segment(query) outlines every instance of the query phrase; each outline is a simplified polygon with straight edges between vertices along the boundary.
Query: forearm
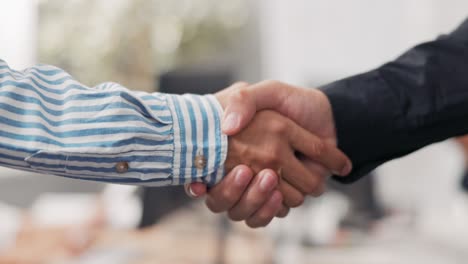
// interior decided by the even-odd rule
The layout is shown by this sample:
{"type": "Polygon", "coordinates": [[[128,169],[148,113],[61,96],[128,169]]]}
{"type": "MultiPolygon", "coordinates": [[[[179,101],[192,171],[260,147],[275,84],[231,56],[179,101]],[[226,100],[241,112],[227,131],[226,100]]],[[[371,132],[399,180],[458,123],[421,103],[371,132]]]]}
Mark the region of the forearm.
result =
{"type": "Polygon", "coordinates": [[[215,182],[222,173],[222,166],[226,153],[226,138],[221,134],[219,120],[222,110],[213,97],[188,95],[182,96],[133,92],[119,85],[110,83],[100,85],[94,88],[89,88],[72,79],[69,75],[57,68],[43,65],[32,68],[22,72],[12,71],[4,62],[0,60],[0,165],[19,169],[52,174],[68,177],[118,183],[150,185],[173,185],[196,181],[215,182]],[[206,160],[206,165],[197,167],[194,160],[198,155],[206,160]]]}
{"type": "Polygon", "coordinates": [[[451,34],[418,46],[410,50],[396,60],[370,72],[333,83],[322,88],[329,99],[333,109],[339,147],[350,157],[355,166],[351,176],[338,179],[343,182],[353,182],[384,162],[407,154],[429,144],[448,138],[468,133],[468,75],[466,71],[468,67],[468,21],[451,34]]]}

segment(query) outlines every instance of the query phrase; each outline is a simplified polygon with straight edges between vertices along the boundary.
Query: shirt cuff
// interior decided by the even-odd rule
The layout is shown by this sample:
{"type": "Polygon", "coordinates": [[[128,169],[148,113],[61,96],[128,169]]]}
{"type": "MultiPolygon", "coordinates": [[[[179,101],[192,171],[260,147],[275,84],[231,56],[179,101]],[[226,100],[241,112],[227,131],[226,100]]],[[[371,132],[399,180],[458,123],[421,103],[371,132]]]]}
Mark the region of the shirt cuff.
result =
{"type": "Polygon", "coordinates": [[[173,158],[173,184],[178,185],[193,182],[202,182],[209,185],[213,185],[221,180],[224,174],[224,165],[227,154],[227,136],[221,132],[221,117],[223,113],[223,109],[217,100],[213,95],[207,95],[203,96],[190,94],[184,95],[168,95],[167,99],[173,119],[174,153],[173,158]]]}
{"type": "Polygon", "coordinates": [[[353,164],[353,170],[347,177],[334,177],[334,179],[342,183],[353,183],[373,170],[388,159],[386,153],[387,149],[386,145],[392,133],[396,133],[397,129],[397,109],[401,108],[397,100],[377,70],[354,76],[326,85],[320,88],[327,96],[331,104],[334,118],[337,136],[338,146],[351,160],[353,164]]]}

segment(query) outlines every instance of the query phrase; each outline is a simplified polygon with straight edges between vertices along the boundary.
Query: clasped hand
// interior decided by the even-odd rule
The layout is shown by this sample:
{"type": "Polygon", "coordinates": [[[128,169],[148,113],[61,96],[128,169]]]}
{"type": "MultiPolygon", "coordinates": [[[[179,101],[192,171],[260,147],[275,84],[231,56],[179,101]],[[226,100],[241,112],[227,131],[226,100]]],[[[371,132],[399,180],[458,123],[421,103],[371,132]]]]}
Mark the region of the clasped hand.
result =
{"type": "Polygon", "coordinates": [[[237,221],[244,220],[249,227],[259,227],[267,225],[275,216],[280,217],[286,216],[290,208],[300,206],[308,195],[317,196],[323,193],[326,179],[330,174],[346,176],[351,170],[351,163],[347,156],[337,148],[335,128],[331,107],[325,95],[318,90],[300,88],[274,81],[267,81],[252,85],[239,82],[215,95],[225,111],[222,125],[224,133],[228,135],[228,151],[225,168],[228,173],[223,180],[207,192],[206,186],[200,183],[194,183],[186,187],[191,196],[200,197],[207,193],[206,204],[210,210],[217,213],[227,211],[230,219],[237,221]]]}

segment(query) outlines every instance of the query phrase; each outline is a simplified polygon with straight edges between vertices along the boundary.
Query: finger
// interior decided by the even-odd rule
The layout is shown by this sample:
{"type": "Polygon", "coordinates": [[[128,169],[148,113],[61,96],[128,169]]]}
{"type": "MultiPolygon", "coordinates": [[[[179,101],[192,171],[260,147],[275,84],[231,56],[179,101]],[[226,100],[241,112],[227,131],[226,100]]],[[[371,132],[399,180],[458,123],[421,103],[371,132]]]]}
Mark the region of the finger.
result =
{"type": "Polygon", "coordinates": [[[289,214],[290,208],[286,206],[283,204],[281,209],[280,210],[276,215],[276,217],[280,218],[284,218],[285,217],[289,214]]]}
{"type": "Polygon", "coordinates": [[[309,194],[310,196],[315,197],[320,197],[326,190],[326,186],[324,182],[320,184],[316,187],[316,189],[313,193],[309,194]]]}
{"type": "Polygon", "coordinates": [[[242,83],[234,83],[231,87],[227,88],[230,92],[224,112],[222,123],[222,132],[228,135],[233,135],[237,133],[247,125],[251,121],[254,116],[256,112],[255,101],[248,92],[247,88],[249,84],[241,82],[242,83]]]}
{"type": "Polygon", "coordinates": [[[260,172],[254,179],[240,200],[228,213],[229,218],[235,221],[239,221],[247,219],[267,202],[278,183],[278,177],[271,169],[267,169],[260,172]]]}
{"type": "Polygon", "coordinates": [[[303,204],[305,198],[304,194],[290,184],[286,181],[285,180],[281,180],[278,186],[278,190],[282,193],[283,197],[283,202],[286,207],[293,208],[297,207],[303,204]]]}
{"type": "Polygon", "coordinates": [[[352,168],[351,162],[347,156],[337,148],[331,145],[326,143],[320,138],[316,136],[299,126],[292,126],[290,140],[290,142],[294,149],[300,152],[304,155],[313,160],[316,161],[324,166],[335,174],[343,176],[349,174],[352,168]]]}
{"type": "Polygon", "coordinates": [[[309,159],[306,159],[302,160],[301,158],[301,162],[307,169],[309,171],[317,177],[319,178],[319,183],[315,192],[311,194],[312,196],[317,197],[323,194],[326,190],[326,180],[331,176],[331,172],[325,168],[321,165],[309,159]]]}
{"type": "Polygon", "coordinates": [[[257,211],[250,217],[246,221],[246,223],[249,227],[254,228],[263,227],[269,224],[272,220],[279,212],[282,208],[282,195],[279,191],[275,190],[268,201],[257,211]]]}
{"type": "Polygon", "coordinates": [[[331,172],[326,168],[322,165],[314,161],[303,156],[298,158],[304,165],[307,169],[315,174],[322,176],[325,180],[326,179],[331,176],[332,176],[332,172],[331,172]]]}
{"type": "Polygon", "coordinates": [[[283,169],[282,179],[289,183],[293,188],[306,195],[314,195],[318,190],[319,186],[325,179],[319,174],[309,170],[305,167],[303,163],[296,158],[291,158],[283,169]]]}
{"type": "Polygon", "coordinates": [[[249,184],[253,178],[253,174],[252,170],[248,167],[243,165],[239,165],[232,170],[222,181],[210,189],[206,201],[205,201],[208,208],[213,212],[217,213],[226,211],[234,206],[239,200],[249,184]]]}
{"type": "Polygon", "coordinates": [[[206,194],[207,190],[207,188],[205,184],[204,183],[200,183],[196,182],[198,183],[185,184],[184,187],[186,194],[190,197],[196,199],[196,198],[200,198],[206,194]]]}

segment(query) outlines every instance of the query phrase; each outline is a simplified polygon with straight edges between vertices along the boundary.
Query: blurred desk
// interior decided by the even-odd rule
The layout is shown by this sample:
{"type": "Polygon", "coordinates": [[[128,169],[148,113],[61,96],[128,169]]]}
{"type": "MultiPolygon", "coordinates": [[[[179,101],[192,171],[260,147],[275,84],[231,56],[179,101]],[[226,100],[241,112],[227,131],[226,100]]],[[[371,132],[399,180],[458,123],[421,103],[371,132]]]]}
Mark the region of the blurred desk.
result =
{"type": "MultiPolygon", "coordinates": [[[[220,250],[219,246],[217,229],[219,217],[211,216],[200,217],[185,209],[174,214],[156,226],[139,231],[106,231],[102,233],[93,249],[102,250],[113,248],[123,248],[134,251],[136,258],[126,263],[137,264],[162,263],[201,264],[218,263],[216,259],[220,250]]],[[[241,264],[246,263],[270,263],[271,251],[271,243],[263,231],[248,229],[243,223],[234,226],[228,237],[225,247],[225,263],[241,264]]]]}
{"type": "MultiPolygon", "coordinates": [[[[43,264],[109,264],[167,264],[249,264],[253,263],[304,264],[339,264],[343,263],[354,264],[412,264],[416,263],[435,264],[464,264],[468,258],[466,247],[468,240],[466,233],[449,233],[445,236],[436,236],[432,234],[425,234],[415,228],[409,218],[396,216],[379,223],[371,233],[361,235],[349,243],[327,247],[314,247],[291,241],[285,244],[286,248],[273,249],[272,242],[264,230],[250,230],[241,223],[233,225],[225,245],[225,262],[216,261],[220,250],[217,230],[220,218],[208,212],[200,203],[194,207],[178,211],[156,225],[140,231],[130,230],[125,231],[101,229],[97,232],[91,244],[85,247],[84,253],[77,255],[64,251],[64,231],[59,228],[30,232],[20,240],[15,248],[0,257],[0,264],[43,264]],[[272,258],[276,258],[273,263],[272,258]]],[[[80,239],[80,234],[76,234],[75,239],[80,239]]],[[[451,225],[443,225],[448,229],[451,225]]]]}
{"type": "Polygon", "coordinates": [[[199,203],[191,208],[177,211],[156,225],[142,230],[114,230],[102,229],[92,233],[91,238],[82,237],[83,233],[64,232],[62,228],[49,229],[35,232],[31,232],[20,240],[16,246],[4,254],[0,259],[0,264],[13,263],[21,264],[25,263],[80,264],[108,263],[117,264],[147,264],[151,263],[190,264],[231,263],[235,264],[252,263],[271,263],[272,246],[264,231],[247,229],[244,224],[240,223],[234,225],[229,234],[224,249],[225,255],[224,262],[217,262],[218,253],[220,249],[218,228],[220,216],[212,214],[199,203]],[[74,239],[79,241],[81,239],[92,241],[91,244],[86,245],[80,253],[75,255],[68,249],[64,251],[70,234],[75,234],[74,239]]]}

